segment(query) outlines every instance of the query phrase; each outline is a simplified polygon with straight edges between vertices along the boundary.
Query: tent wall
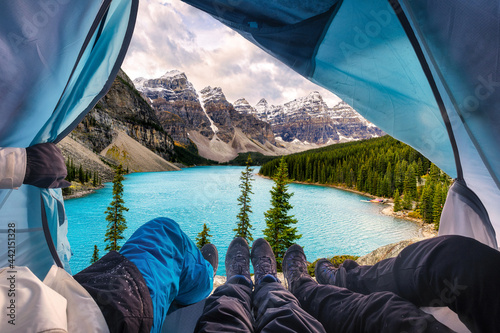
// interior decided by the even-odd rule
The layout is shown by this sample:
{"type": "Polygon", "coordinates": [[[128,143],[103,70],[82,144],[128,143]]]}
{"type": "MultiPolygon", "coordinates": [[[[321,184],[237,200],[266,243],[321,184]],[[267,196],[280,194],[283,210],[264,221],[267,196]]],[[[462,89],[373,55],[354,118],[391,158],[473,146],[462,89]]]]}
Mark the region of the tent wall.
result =
{"type": "Polygon", "coordinates": [[[333,19],[315,56],[316,69],[312,77],[313,81],[334,92],[367,119],[374,123],[387,133],[410,145],[422,153],[452,177],[456,177],[455,161],[443,120],[430,86],[404,30],[394,12],[386,0],[359,1],[345,0],[337,14],[333,19]]]}
{"type": "Polygon", "coordinates": [[[497,150],[500,145],[500,90],[500,46],[498,42],[500,38],[500,2],[484,0],[474,2],[466,1],[440,2],[424,1],[406,1],[401,1],[402,11],[418,40],[419,45],[425,54],[425,60],[430,68],[446,110],[450,128],[456,141],[460,172],[461,185],[469,188],[484,207],[487,215],[482,219],[485,230],[481,230],[475,218],[463,219],[470,216],[467,205],[456,205],[454,192],[449,195],[445,209],[442,215],[440,234],[456,233],[477,238],[477,235],[487,231],[494,242],[480,239],[493,247],[497,248],[500,226],[500,194],[498,176],[500,172],[500,155],[497,150]]]}
{"type": "MultiPolygon", "coordinates": [[[[107,91],[119,69],[131,38],[137,12],[138,0],[99,0],[89,1],[67,0],[49,0],[37,2],[5,2],[0,13],[0,92],[2,96],[0,107],[0,147],[25,147],[44,142],[56,142],[73,129],[84,116],[107,91]]],[[[44,189],[24,185],[16,190],[0,190],[0,243],[7,244],[9,225],[15,225],[15,266],[26,265],[42,280],[54,262],[69,270],[68,263],[71,253],[67,239],[67,222],[60,190],[44,189]]],[[[0,253],[2,267],[8,265],[7,247],[2,247],[0,253]]]]}

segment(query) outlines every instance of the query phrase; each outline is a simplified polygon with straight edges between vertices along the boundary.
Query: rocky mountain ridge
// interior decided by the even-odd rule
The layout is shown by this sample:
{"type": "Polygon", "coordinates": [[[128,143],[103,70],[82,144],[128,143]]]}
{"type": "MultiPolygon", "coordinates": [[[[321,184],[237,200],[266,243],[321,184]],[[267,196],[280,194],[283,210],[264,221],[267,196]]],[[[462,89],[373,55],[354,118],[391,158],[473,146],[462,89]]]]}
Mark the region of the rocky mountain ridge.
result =
{"type": "Polygon", "coordinates": [[[191,144],[187,134],[191,130],[196,129],[205,136],[210,137],[213,133],[210,127],[211,123],[202,107],[196,91],[193,86],[187,79],[186,75],[177,71],[171,71],[157,79],[149,79],[139,78],[134,80],[135,87],[149,102],[156,112],[159,121],[163,127],[171,136],[174,140],[182,144],[187,145],[191,144]]]}
{"type": "Polygon", "coordinates": [[[176,166],[169,162],[175,158],[174,142],[170,136],[163,128],[158,119],[156,113],[135,89],[133,83],[121,69],[109,91],[84,118],[80,124],[70,133],[69,138],[59,145],[64,155],[93,170],[98,170],[104,177],[104,181],[111,181],[113,172],[106,164],[117,164],[122,163],[125,169],[136,172],[178,170],[176,166]],[[81,154],[82,146],[86,148],[86,154],[81,154]],[[96,164],[96,159],[106,162],[101,164],[96,164]]]}
{"type": "Polygon", "coordinates": [[[137,79],[132,82],[124,72],[120,71],[109,91],[96,105],[69,136],[73,140],[63,146],[66,156],[85,160],[105,173],[107,179],[112,173],[110,169],[104,170],[107,164],[122,164],[131,171],[156,171],[177,169],[169,162],[178,160],[176,144],[182,147],[191,154],[222,162],[232,160],[237,154],[251,151],[269,155],[284,155],[318,147],[325,144],[377,136],[382,132],[359,116],[344,102],[332,108],[328,107],[319,93],[314,92],[305,97],[278,106],[270,105],[263,99],[253,107],[244,98],[230,104],[220,87],[206,87],[198,92],[185,74],[178,71],[171,71],[156,79],[137,79]],[[95,164],[95,158],[90,161],[88,152],[81,156],[74,153],[83,146],[105,162],[104,166],[95,164]]]}
{"type": "Polygon", "coordinates": [[[382,131],[364,119],[345,103],[341,103],[330,109],[318,92],[313,92],[306,96],[278,106],[270,105],[263,98],[253,107],[243,98],[233,103],[228,102],[221,88],[208,86],[197,92],[193,85],[187,78],[186,74],[173,69],[157,79],[149,79],[139,78],[133,81],[135,86],[156,111],[159,121],[176,142],[188,146],[195,145],[202,156],[222,162],[232,159],[240,152],[257,151],[267,155],[287,154],[328,144],[369,138],[384,135],[382,131]]]}
{"type": "Polygon", "coordinates": [[[236,157],[239,152],[257,151],[267,155],[276,155],[286,153],[275,146],[275,139],[270,125],[249,114],[244,114],[237,112],[232,104],[228,102],[221,88],[208,86],[201,90],[198,94],[183,72],[171,71],[157,79],[148,80],[141,78],[134,80],[135,86],[156,111],[160,122],[165,130],[170,133],[173,139],[180,144],[190,147],[195,146],[201,156],[221,162],[226,162],[236,157]]]}
{"type": "Polygon", "coordinates": [[[235,109],[242,113],[251,114],[270,124],[277,139],[288,142],[294,142],[324,144],[329,144],[370,138],[385,135],[382,131],[359,115],[346,102],[341,102],[330,109],[318,92],[314,91],[307,96],[296,99],[282,105],[271,105],[263,98],[253,107],[244,99],[239,99],[234,103],[235,109]]]}

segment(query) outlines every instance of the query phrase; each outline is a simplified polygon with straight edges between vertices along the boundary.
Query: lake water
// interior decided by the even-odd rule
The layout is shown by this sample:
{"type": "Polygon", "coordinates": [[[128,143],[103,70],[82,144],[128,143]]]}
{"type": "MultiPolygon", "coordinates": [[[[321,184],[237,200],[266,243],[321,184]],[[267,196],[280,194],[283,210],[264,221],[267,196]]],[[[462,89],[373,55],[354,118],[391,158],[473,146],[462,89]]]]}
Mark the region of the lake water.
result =
{"type": "MultiPolygon", "coordinates": [[[[225,166],[189,168],[174,172],[139,173],[127,175],[124,183],[124,195],[125,205],[130,209],[125,214],[128,226],[124,235],[127,239],[139,226],[156,217],[161,216],[172,218],[180,224],[185,233],[194,240],[205,222],[211,230],[212,240],[219,250],[219,275],[225,275],[224,261],[226,250],[233,237],[238,209],[237,198],[240,194],[239,179],[243,167],[225,166]]],[[[383,245],[414,237],[418,234],[418,226],[408,221],[386,216],[380,213],[383,205],[364,202],[366,197],[353,193],[332,188],[310,185],[290,184],[289,189],[294,195],[290,201],[294,207],[291,212],[298,220],[297,228],[303,237],[297,242],[303,246],[307,257],[310,262],[318,258],[344,254],[363,255],[383,245]]],[[[82,198],[67,200],[65,205],[69,223],[68,236],[73,254],[70,263],[73,275],[86,267],[88,267],[95,243],[99,246],[101,256],[105,254],[103,241],[106,228],[105,211],[112,198],[112,184],[110,183],[93,194],[82,198]]],[[[254,239],[264,236],[262,231],[265,227],[264,212],[270,208],[270,191],[273,181],[256,176],[253,186],[251,221],[254,227],[253,235],[254,239]]],[[[253,172],[259,171],[257,166],[253,172]]]]}

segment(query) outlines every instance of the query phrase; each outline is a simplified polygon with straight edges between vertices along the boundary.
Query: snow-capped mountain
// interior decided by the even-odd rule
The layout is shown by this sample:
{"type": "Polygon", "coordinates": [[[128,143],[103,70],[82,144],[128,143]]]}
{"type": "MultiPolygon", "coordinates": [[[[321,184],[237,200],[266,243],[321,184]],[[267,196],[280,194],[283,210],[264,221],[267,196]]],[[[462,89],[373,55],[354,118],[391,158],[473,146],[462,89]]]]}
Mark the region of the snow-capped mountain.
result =
{"type": "Polygon", "coordinates": [[[243,97],[232,104],[228,102],[221,88],[208,86],[197,92],[184,73],[173,70],[156,79],[139,78],[133,81],[136,88],[150,103],[155,110],[162,125],[175,141],[185,145],[195,144],[202,156],[220,161],[226,161],[235,157],[238,152],[257,151],[270,155],[280,155],[333,143],[370,138],[383,135],[382,131],[364,119],[349,106],[343,102],[331,108],[324,102],[322,96],[316,92],[281,105],[270,105],[265,99],[261,99],[255,106],[251,106],[243,97]]]}
{"type": "Polygon", "coordinates": [[[363,118],[348,105],[342,102],[331,108],[324,102],[322,96],[317,92],[311,92],[308,96],[302,97],[281,105],[271,105],[263,98],[253,107],[244,99],[237,100],[234,104],[236,111],[251,114],[270,124],[277,140],[282,140],[286,142],[326,144],[363,139],[380,136],[384,134],[381,130],[363,118]]]}
{"type": "Polygon", "coordinates": [[[196,101],[198,97],[196,90],[190,81],[189,82],[185,74],[177,70],[169,71],[159,78],[153,79],[138,78],[133,81],[136,89],[146,95],[151,100],[162,98],[166,100],[178,99],[196,101]]]}
{"type": "Polygon", "coordinates": [[[197,93],[193,86],[187,79],[186,75],[177,71],[171,71],[157,79],[147,80],[140,78],[133,81],[137,89],[142,93],[155,109],[164,128],[172,137],[176,141],[185,145],[195,145],[201,156],[218,161],[228,161],[236,157],[239,152],[258,151],[267,154],[277,154],[274,150],[274,136],[270,125],[251,115],[237,112],[231,103],[229,103],[219,87],[206,87],[197,93]]]}
{"type": "Polygon", "coordinates": [[[166,131],[171,135],[174,140],[188,146],[192,143],[188,136],[188,131],[196,129],[205,136],[211,137],[213,133],[210,120],[203,109],[199,99],[198,94],[191,82],[189,82],[185,74],[175,70],[166,73],[158,79],[150,79],[138,78],[133,81],[136,88],[142,94],[155,110],[161,123],[166,131]]]}

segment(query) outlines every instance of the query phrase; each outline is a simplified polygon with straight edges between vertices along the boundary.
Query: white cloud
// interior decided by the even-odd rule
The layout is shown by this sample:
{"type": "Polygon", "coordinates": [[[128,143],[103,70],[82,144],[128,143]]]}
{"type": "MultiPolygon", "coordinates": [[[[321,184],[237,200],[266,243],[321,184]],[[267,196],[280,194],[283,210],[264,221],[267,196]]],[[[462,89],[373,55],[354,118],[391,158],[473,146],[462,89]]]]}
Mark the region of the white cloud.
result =
{"type": "Polygon", "coordinates": [[[155,78],[174,68],[184,72],[198,91],[208,85],[221,87],[230,103],[244,96],[253,106],[262,98],[266,98],[270,104],[281,104],[306,95],[312,91],[319,91],[331,107],[340,100],[335,95],[305,79],[233,31],[199,10],[176,0],[162,2],[151,0],[141,0],[133,38],[123,65],[125,72],[133,79],[138,77],[155,78]]]}

